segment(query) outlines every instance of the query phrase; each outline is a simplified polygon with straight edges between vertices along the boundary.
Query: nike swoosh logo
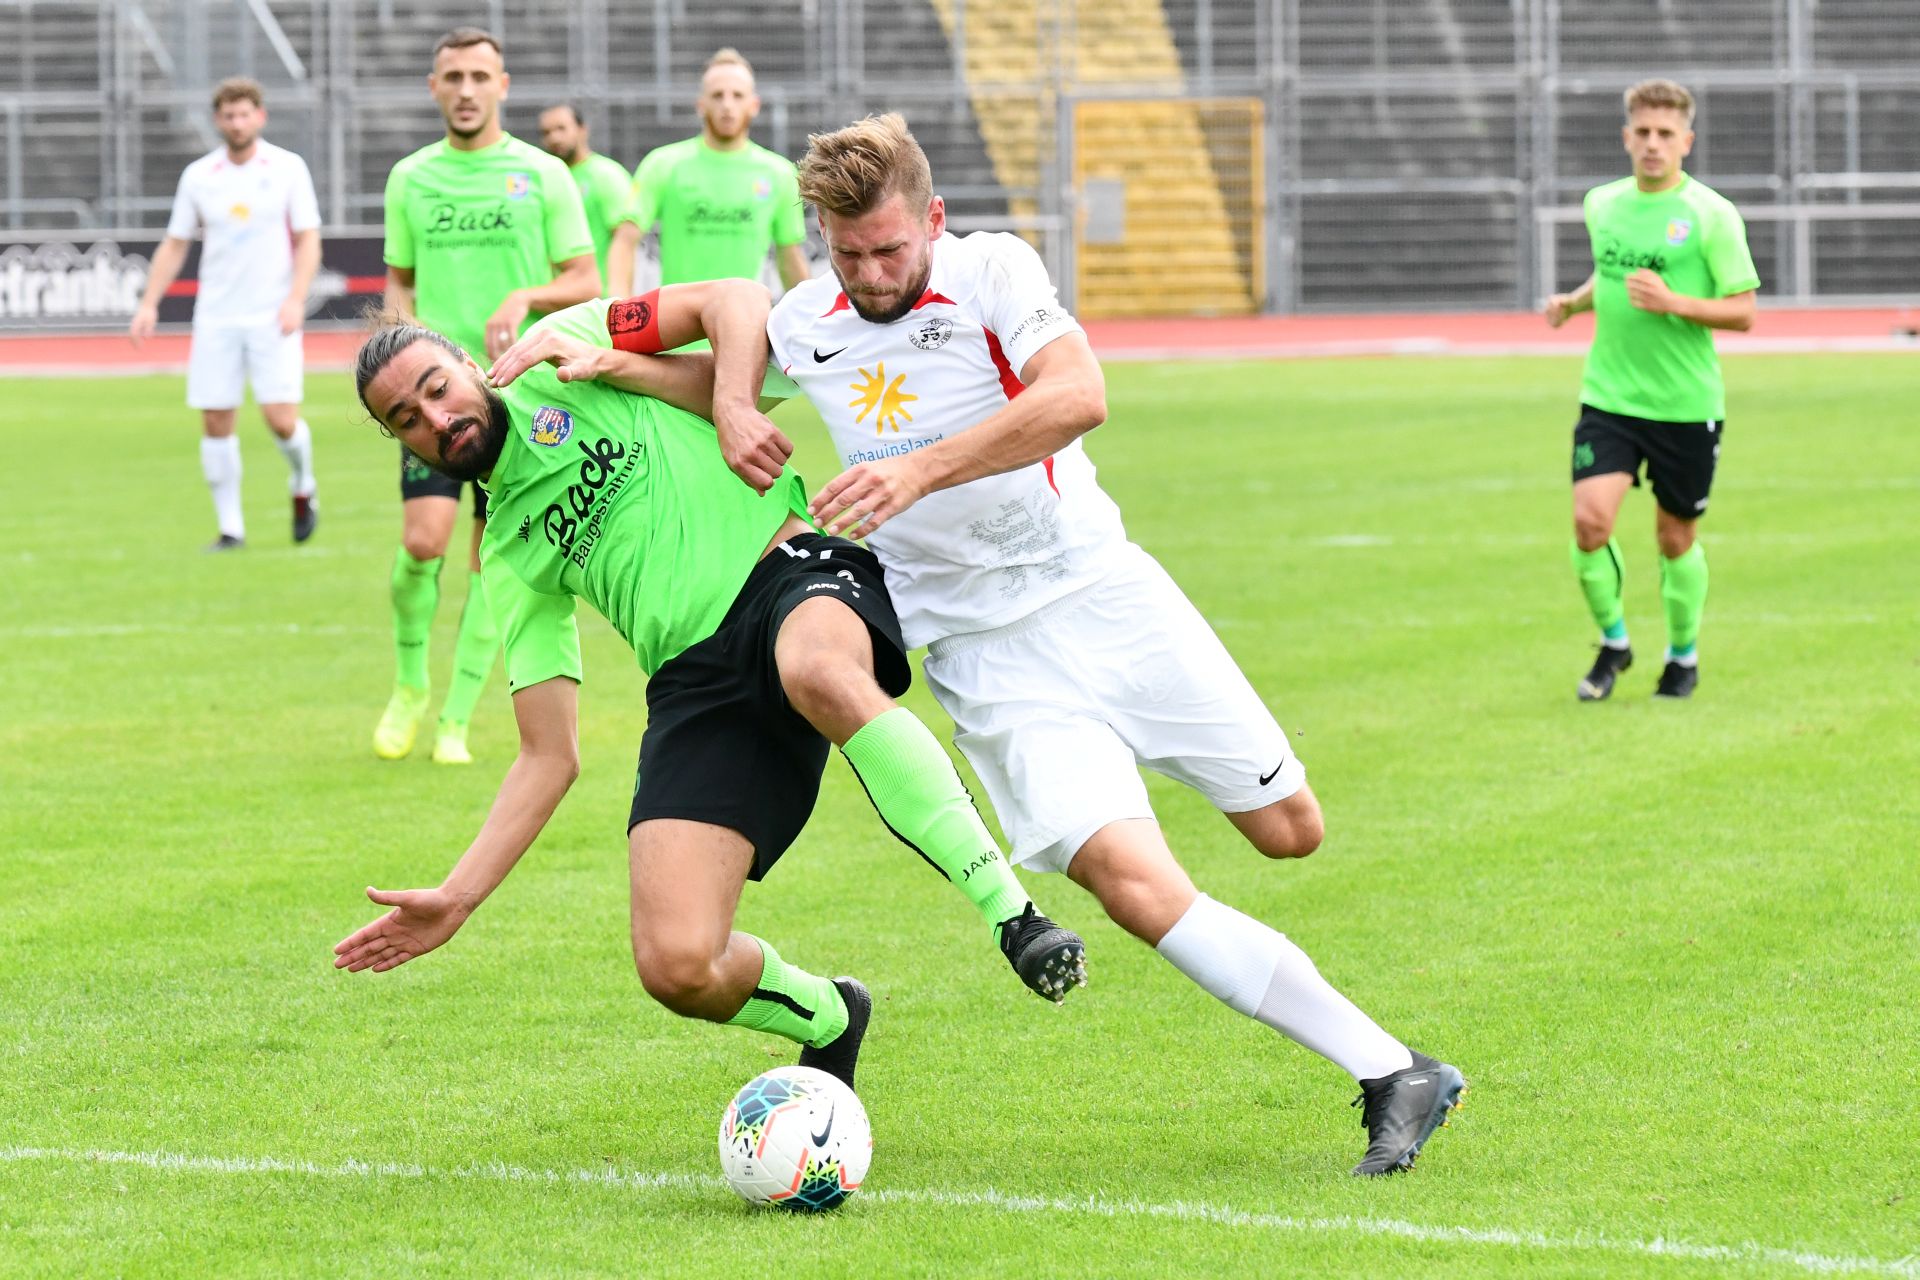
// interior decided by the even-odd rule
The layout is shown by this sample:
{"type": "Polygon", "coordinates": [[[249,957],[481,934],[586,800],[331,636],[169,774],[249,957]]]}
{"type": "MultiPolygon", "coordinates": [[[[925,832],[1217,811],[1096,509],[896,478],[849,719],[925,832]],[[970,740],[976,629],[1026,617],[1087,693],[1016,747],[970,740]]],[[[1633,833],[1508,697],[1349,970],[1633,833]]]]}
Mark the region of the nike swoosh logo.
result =
{"type": "Polygon", "coordinates": [[[1284,764],[1284,756],[1282,762],[1274,767],[1273,770],[1264,775],[1259,778],[1259,785],[1264,786],[1269,784],[1277,775],[1284,764]]]}
{"type": "Polygon", "coordinates": [[[831,1133],[835,1109],[838,1101],[831,1103],[828,1117],[822,1131],[812,1135],[813,1145],[817,1148],[825,1145],[831,1133]]]}
{"type": "Polygon", "coordinates": [[[848,348],[843,347],[832,352],[824,354],[820,353],[817,347],[812,350],[812,358],[817,363],[824,363],[843,353],[848,348]]]}

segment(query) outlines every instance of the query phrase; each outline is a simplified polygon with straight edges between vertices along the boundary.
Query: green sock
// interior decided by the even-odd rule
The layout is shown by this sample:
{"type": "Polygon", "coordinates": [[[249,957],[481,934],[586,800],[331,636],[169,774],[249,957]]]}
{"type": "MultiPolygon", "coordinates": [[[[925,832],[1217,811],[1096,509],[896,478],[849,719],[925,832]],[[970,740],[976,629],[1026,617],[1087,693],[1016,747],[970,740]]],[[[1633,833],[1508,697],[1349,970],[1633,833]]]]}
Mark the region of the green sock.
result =
{"type": "Polygon", "coordinates": [[[1571,556],[1573,566],[1595,622],[1608,639],[1625,639],[1623,592],[1624,567],[1616,542],[1610,539],[1603,547],[1590,552],[1581,550],[1576,541],[1572,543],[1571,556]]]}
{"type": "Polygon", "coordinates": [[[946,754],[929,730],[908,709],[896,707],[864,725],[842,748],[874,806],[890,830],[954,883],[992,926],[1020,914],[1030,901],[984,824],[946,754]]]}
{"type": "Polygon", "coordinates": [[[817,1049],[837,1038],[848,1024],[848,1013],[842,995],[830,980],[806,972],[784,962],[770,943],[758,938],[751,938],[763,951],[763,969],[755,989],[741,1008],[726,1024],[765,1031],[817,1049]]]}
{"type": "Polygon", "coordinates": [[[456,645],[454,669],[441,712],[442,722],[467,723],[499,657],[500,649],[495,622],[487,602],[481,573],[470,572],[467,598],[461,616],[456,645]]]}
{"type": "Polygon", "coordinates": [[[1669,654],[1683,658],[1694,651],[1708,589],[1708,568],[1702,545],[1697,542],[1680,557],[1661,560],[1661,591],[1667,622],[1669,654]]]}
{"type": "Polygon", "coordinates": [[[397,552],[390,580],[396,651],[396,683],[422,689],[429,688],[428,661],[428,644],[439,597],[438,581],[443,559],[439,557],[425,561],[414,560],[402,545],[397,552]]]}

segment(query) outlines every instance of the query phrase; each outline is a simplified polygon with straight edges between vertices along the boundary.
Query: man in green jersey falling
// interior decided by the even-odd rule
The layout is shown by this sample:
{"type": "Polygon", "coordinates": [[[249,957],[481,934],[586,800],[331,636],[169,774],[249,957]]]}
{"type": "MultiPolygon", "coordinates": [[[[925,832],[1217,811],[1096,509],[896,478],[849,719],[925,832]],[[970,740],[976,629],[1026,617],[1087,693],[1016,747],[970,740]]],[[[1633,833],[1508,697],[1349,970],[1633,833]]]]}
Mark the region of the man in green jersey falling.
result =
{"type": "Polygon", "coordinates": [[[626,281],[615,287],[607,273],[607,256],[613,231],[626,213],[630,199],[630,177],[622,165],[610,157],[593,151],[589,144],[589,129],[575,105],[564,101],[543,109],[538,120],[542,147],[567,165],[579,188],[592,240],[596,263],[602,278],[603,292],[618,296],[627,293],[626,281]]]}
{"type": "Polygon", "coordinates": [[[1576,691],[1580,700],[1604,700],[1633,659],[1622,604],[1623,563],[1612,533],[1627,488],[1638,485],[1642,460],[1657,503],[1656,526],[1668,643],[1656,697],[1688,698],[1698,683],[1697,639],[1708,585],[1706,556],[1695,535],[1706,509],[1724,431],[1725,395],[1712,329],[1747,331],[1754,324],[1758,283],[1741,217],[1728,200],[1684,173],[1681,166],[1692,145],[1693,98],[1670,80],[1647,80],[1626,91],[1623,142],[1633,164],[1633,176],[1590,190],[1583,205],[1596,270],[1576,291],[1551,297],[1544,315],[1553,328],[1581,311],[1596,311],[1595,337],[1586,362],[1572,461],[1574,516],[1573,566],[1603,640],[1598,656],[1576,691]]]}
{"type": "Polygon", "coordinates": [[[701,135],[662,147],[645,156],[633,175],[631,203],[624,222],[616,229],[608,258],[609,290],[617,295],[627,292],[632,278],[634,252],[643,236],[658,223],[662,284],[733,278],[758,279],[770,247],[776,248],[776,269],[788,289],[811,275],[803,247],[807,235],[794,164],[749,140],[749,131],[760,107],[751,66],[734,48],[722,48],[712,56],[703,75],[697,107],[702,123],[701,135]]]}
{"type": "MultiPolygon", "coordinates": [[[[483,30],[463,28],[448,32],[435,47],[428,85],[445,118],[446,137],[402,159],[391,172],[385,194],[386,304],[476,352],[496,355],[510,346],[532,314],[551,312],[597,296],[601,285],[578,189],[561,161],[503,132],[498,112],[509,82],[498,41],[483,30]]],[[[461,486],[400,449],[403,534],[390,577],[397,665],[393,695],[374,732],[374,751],[384,760],[409,754],[429,699],[428,641],[438,604],[440,573],[458,511],[461,486]]],[[[498,643],[479,572],[478,552],[486,515],[484,494],[475,487],[475,519],[466,604],[461,616],[453,673],[437,728],[433,759],[444,764],[468,764],[467,723],[494,664],[498,643]]]]}
{"type": "Polygon", "coordinates": [[[679,1014],[772,1032],[805,1045],[801,1060],[851,1082],[871,999],[858,980],[820,978],[785,962],[770,944],[731,928],[743,882],[761,878],[797,836],[812,809],[830,741],[840,746],[886,825],[957,885],[995,930],[1002,952],[1028,987],[1056,1002],[1085,979],[1081,939],[1038,914],[973,807],[945,752],[922,723],[893,700],[910,682],[904,642],[875,557],[857,544],[811,531],[802,481],[785,463],[792,445],[755,407],[765,363],[766,291],[755,283],[727,280],[577,306],[546,319],[492,367],[493,391],[472,361],[441,334],[405,322],[384,327],[362,349],[355,374],[362,403],[379,423],[442,473],[486,485],[494,511],[482,549],[487,592],[502,634],[522,747],[479,834],[439,888],[367,893],[390,911],[336,945],[336,967],[385,971],[442,945],[505,877],[548,820],[577,773],[577,685],[582,676],[574,599],[585,598],[620,631],[649,675],[646,726],[629,824],[632,940],[639,977],[652,997],[679,1014]],[[658,362],[643,355],[706,337],[717,354],[658,362]],[[723,460],[711,419],[727,423],[751,488],[723,460]],[[623,389],[651,385],[664,400],[623,389]]]}

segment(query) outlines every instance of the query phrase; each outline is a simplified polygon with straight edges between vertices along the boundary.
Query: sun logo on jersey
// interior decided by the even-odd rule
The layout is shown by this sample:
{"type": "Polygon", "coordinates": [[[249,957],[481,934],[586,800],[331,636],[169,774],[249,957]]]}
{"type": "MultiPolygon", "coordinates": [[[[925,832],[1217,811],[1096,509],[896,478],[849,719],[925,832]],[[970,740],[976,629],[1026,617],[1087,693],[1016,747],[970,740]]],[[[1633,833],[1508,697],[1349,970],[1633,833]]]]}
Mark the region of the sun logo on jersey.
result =
{"type": "Polygon", "coordinates": [[[244,202],[236,202],[228,209],[228,216],[235,221],[248,221],[251,216],[250,206],[244,202]]]}
{"type": "Polygon", "coordinates": [[[855,420],[856,425],[864,421],[869,412],[875,413],[876,435],[889,428],[898,434],[899,420],[912,421],[912,415],[903,407],[907,402],[917,401],[919,396],[903,391],[905,375],[901,373],[888,382],[884,362],[880,362],[873,373],[863,368],[858,371],[863,380],[849,385],[857,395],[848,405],[860,410],[855,420]]]}

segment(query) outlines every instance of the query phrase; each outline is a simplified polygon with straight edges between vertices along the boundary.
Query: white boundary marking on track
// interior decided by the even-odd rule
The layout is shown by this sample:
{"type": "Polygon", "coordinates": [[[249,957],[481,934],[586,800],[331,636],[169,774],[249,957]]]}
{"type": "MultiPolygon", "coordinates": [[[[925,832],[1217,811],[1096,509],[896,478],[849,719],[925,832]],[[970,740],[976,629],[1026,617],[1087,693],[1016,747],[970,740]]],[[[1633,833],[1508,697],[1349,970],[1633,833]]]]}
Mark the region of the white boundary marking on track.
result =
{"type": "MultiPolygon", "coordinates": [[[[1084,1214],[1109,1218],[1152,1218],[1281,1232],[1389,1237],[1424,1243],[1490,1245],[1558,1252],[1590,1251],[1706,1262],[1784,1266],[1816,1274],[1867,1274],[1920,1279],[1920,1256],[1890,1259],[1825,1254],[1746,1242],[1735,1245],[1709,1245],[1664,1239],[1639,1240],[1584,1233],[1561,1237],[1525,1230],[1436,1226],[1399,1220],[1348,1216],[1308,1217],[1240,1211],[1227,1206],[1179,1201],[1169,1203],[1018,1196],[994,1190],[975,1192],[886,1189],[867,1192],[863,1198],[880,1203],[924,1204],[1022,1214],[1084,1214]]],[[[451,1179],[546,1185],[585,1185],[637,1191],[721,1189],[721,1179],[680,1173],[629,1172],[616,1169],[531,1169],[497,1162],[442,1169],[407,1163],[351,1161],[334,1164],[260,1157],[206,1157],[163,1152],[128,1152],[14,1146],[0,1148],[0,1164],[36,1161],[72,1164],[131,1165],[162,1172],[233,1174],[280,1174],[336,1178],[451,1179]]]]}

